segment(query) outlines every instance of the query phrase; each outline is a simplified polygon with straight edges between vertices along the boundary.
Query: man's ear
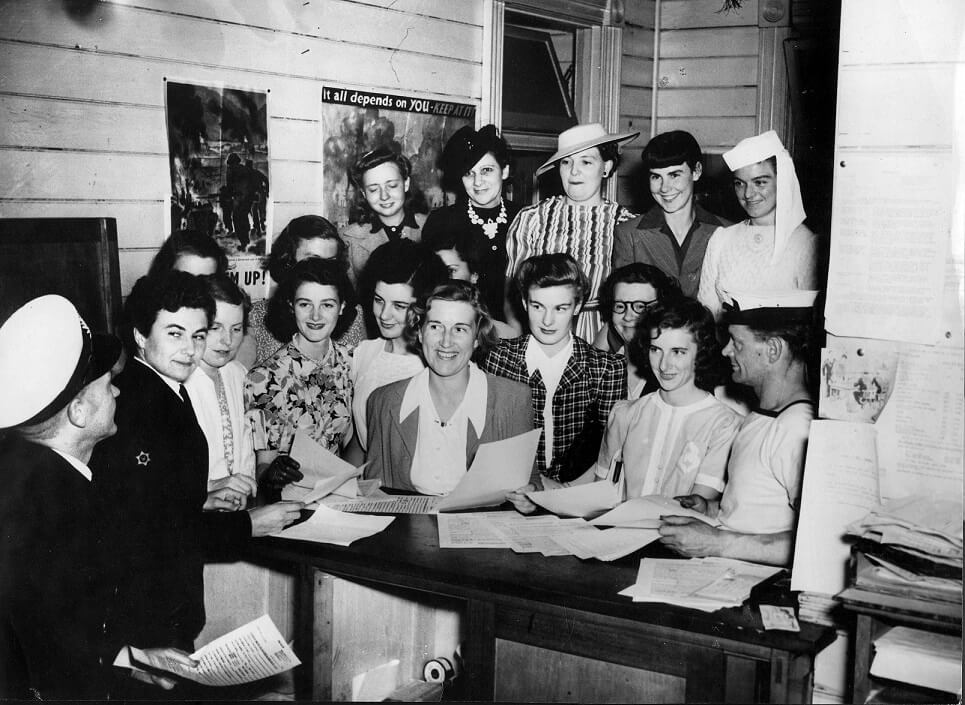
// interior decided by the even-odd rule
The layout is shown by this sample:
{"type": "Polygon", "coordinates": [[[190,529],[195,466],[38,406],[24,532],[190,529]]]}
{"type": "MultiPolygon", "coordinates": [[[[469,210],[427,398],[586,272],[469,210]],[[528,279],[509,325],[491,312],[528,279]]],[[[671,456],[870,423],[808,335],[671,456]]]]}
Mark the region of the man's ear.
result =
{"type": "Polygon", "coordinates": [[[693,177],[693,181],[695,182],[699,180],[702,175],[703,170],[701,162],[697,162],[693,170],[692,169],[693,177]]]}
{"type": "Polygon", "coordinates": [[[508,179],[509,177],[509,166],[508,164],[502,168],[501,179],[504,181],[508,179]]]}
{"type": "Polygon", "coordinates": [[[773,363],[777,362],[783,354],[786,348],[786,343],[782,338],[775,336],[769,336],[766,341],[766,347],[768,362],[773,363]]]}
{"type": "Polygon", "coordinates": [[[67,407],[67,416],[71,424],[78,428],[85,428],[88,414],[88,407],[81,394],[73,398],[67,407]]]}
{"type": "Polygon", "coordinates": [[[135,327],[133,330],[133,334],[134,340],[138,350],[144,350],[146,343],[146,337],[135,327]]]}

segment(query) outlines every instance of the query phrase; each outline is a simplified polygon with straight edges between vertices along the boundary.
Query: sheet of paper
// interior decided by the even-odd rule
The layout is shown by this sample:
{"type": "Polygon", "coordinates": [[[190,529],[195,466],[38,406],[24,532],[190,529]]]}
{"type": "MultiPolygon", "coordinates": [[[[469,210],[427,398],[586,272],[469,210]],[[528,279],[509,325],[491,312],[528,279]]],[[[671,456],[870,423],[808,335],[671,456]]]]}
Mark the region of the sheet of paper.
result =
{"type": "Polygon", "coordinates": [[[490,518],[490,514],[510,514],[510,512],[498,512],[492,513],[482,512],[476,513],[442,514],[437,515],[440,548],[508,548],[507,541],[495,530],[490,518]]]}
{"type": "Polygon", "coordinates": [[[621,487],[611,482],[605,481],[599,481],[579,485],[541,491],[526,492],[527,497],[536,504],[560,516],[577,517],[585,517],[597,514],[613,507],[621,501],[621,487]]]}
{"type": "Polygon", "coordinates": [[[301,497],[300,501],[307,505],[315,502],[324,497],[337,491],[340,496],[356,497],[358,490],[358,486],[355,477],[357,470],[353,468],[344,473],[336,476],[321,479],[317,481],[313,489],[301,497]]]}
{"type": "Polygon", "coordinates": [[[914,494],[938,497],[960,497],[962,492],[965,431],[965,354],[961,348],[946,346],[903,345],[900,353],[895,388],[891,398],[875,424],[877,429],[877,456],[881,482],[880,492],[883,501],[914,494]]]}
{"type": "Polygon", "coordinates": [[[554,536],[554,541],[569,549],[573,554],[582,559],[595,558],[602,561],[612,561],[634,552],[658,539],[660,534],[655,530],[614,528],[601,530],[589,525],[554,536]]]}
{"type": "Polygon", "coordinates": [[[646,558],[641,560],[636,583],[619,593],[639,602],[664,602],[709,611],[742,604],[747,598],[755,585],[778,572],[780,568],[721,558],[713,557],[689,559],[658,559],[646,558]]]}
{"type": "Polygon", "coordinates": [[[308,520],[272,535],[282,538],[293,539],[346,546],[359,539],[367,537],[383,531],[394,520],[394,516],[375,516],[347,513],[334,510],[321,504],[308,520]]]}
{"type": "Polygon", "coordinates": [[[438,496],[414,495],[387,495],[380,497],[374,497],[353,501],[334,501],[330,503],[326,503],[329,508],[344,512],[351,512],[377,514],[433,514],[437,513],[437,507],[443,498],[438,496]]]}
{"type": "Polygon", "coordinates": [[[835,156],[830,263],[827,288],[826,329],[833,334],[935,344],[941,337],[946,257],[950,243],[951,213],[955,181],[947,176],[956,170],[951,152],[865,152],[838,149],[835,156]]]}
{"type": "Polygon", "coordinates": [[[151,653],[131,647],[131,665],[135,667],[141,664],[210,686],[226,686],[252,682],[290,670],[301,663],[285,641],[268,615],[263,616],[228,633],[204,646],[191,656],[199,662],[198,668],[188,668],[170,659],[154,657],[151,653]]]}
{"type": "Polygon", "coordinates": [[[822,350],[821,358],[819,398],[819,415],[823,418],[851,421],[875,422],[885,406],[894,387],[899,354],[899,344],[889,341],[840,337],[829,335],[826,348],[822,350]]]}
{"type": "Polygon", "coordinates": [[[828,420],[812,421],[807,451],[792,573],[792,589],[835,595],[846,587],[846,570],[851,547],[844,540],[848,524],[863,517],[880,502],[875,445],[876,427],[863,423],[828,420]]]}
{"type": "Polygon", "coordinates": [[[478,507],[496,506],[505,501],[505,494],[529,483],[541,429],[535,429],[526,433],[499,441],[481,444],[467,473],[456,487],[438,506],[438,511],[453,511],[478,507]]]}
{"type": "Polygon", "coordinates": [[[338,490],[340,494],[351,497],[357,495],[357,485],[353,482],[343,488],[341,487],[360,474],[362,470],[343,460],[319,444],[303,431],[296,431],[289,455],[299,463],[303,478],[293,483],[286,485],[282,492],[282,499],[287,500],[311,502],[316,501],[330,492],[338,490]],[[331,485],[334,477],[342,477],[343,480],[327,491],[322,492],[331,485]],[[313,496],[312,500],[306,500],[305,496],[313,496]]]}
{"type": "Polygon", "coordinates": [[[717,521],[701,513],[682,507],[674,498],[658,495],[651,495],[630,499],[590,522],[594,526],[616,526],[630,528],[657,529],[660,525],[660,517],[668,515],[682,516],[694,518],[714,526],[719,525],[717,521]]]}
{"type": "MultiPolygon", "coordinates": [[[[491,523],[496,532],[502,536],[509,548],[518,553],[540,553],[544,555],[565,555],[569,553],[552,538],[574,527],[572,520],[562,520],[553,515],[526,517],[515,512],[507,513],[505,517],[493,517],[491,523]],[[512,517],[514,513],[519,519],[512,517]]],[[[585,524],[582,520],[575,520],[581,524],[585,524]]]]}

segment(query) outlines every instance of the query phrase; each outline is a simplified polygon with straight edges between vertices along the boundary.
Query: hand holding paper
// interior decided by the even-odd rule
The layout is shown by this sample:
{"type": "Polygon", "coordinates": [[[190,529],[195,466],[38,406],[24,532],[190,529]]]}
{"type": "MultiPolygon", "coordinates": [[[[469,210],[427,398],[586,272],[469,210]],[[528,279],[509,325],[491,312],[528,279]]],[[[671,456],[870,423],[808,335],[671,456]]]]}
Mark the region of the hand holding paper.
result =
{"type": "Polygon", "coordinates": [[[671,498],[660,495],[649,495],[651,496],[633,498],[616,507],[612,510],[590,522],[594,525],[657,529],[661,524],[660,516],[681,516],[696,519],[712,526],[718,526],[719,522],[699,512],[681,506],[679,502],[671,498]]]}
{"type": "Polygon", "coordinates": [[[500,505],[505,499],[507,493],[526,484],[530,478],[541,429],[536,429],[510,438],[480,445],[470,468],[459,484],[438,506],[438,511],[455,511],[469,508],[500,505]]]}
{"type": "Polygon", "coordinates": [[[300,501],[308,505],[331,493],[335,493],[354,499],[358,493],[357,477],[361,474],[363,468],[356,468],[324,448],[303,432],[297,431],[291,447],[290,457],[298,462],[303,477],[285,486],[282,492],[282,499],[300,501]]]}
{"type": "Polygon", "coordinates": [[[542,491],[526,492],[527,496],[531,501],[560,516],[583,517],[609,509],[617,505],[621,498],[621,490],[619,486],[607,481],[601,481],[542,491]]]}

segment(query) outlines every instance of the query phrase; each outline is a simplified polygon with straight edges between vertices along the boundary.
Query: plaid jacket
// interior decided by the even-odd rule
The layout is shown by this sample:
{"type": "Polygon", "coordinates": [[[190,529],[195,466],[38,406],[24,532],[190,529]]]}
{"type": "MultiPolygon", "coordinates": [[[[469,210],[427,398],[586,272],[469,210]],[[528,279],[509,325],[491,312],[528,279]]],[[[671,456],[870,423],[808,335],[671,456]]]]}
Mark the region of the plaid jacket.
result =
{"type": "MultiPolygon", "coordinates": [[[[595,463],[611,408],[619,400],[626,399],[627,391],[626,363],[622,357],[594,349],[581,338],[574,335],[572,352],[553,398],[553,419],[554,423],[553,458],[550,468],[546,467],[545,434],[541,435],[537,450],[537,467],[540,473],[561,482],[575,479],[595,463]]],[[[543,412],[546,400],[546,389],[539,371],[528,377],[526,359],[526,351],[530,336],[524,335],[514,339],[503,340],[486,355],[479,367],[487,372],[528,384],[531,390],[534,428],[544,428],[543,412]]]]}

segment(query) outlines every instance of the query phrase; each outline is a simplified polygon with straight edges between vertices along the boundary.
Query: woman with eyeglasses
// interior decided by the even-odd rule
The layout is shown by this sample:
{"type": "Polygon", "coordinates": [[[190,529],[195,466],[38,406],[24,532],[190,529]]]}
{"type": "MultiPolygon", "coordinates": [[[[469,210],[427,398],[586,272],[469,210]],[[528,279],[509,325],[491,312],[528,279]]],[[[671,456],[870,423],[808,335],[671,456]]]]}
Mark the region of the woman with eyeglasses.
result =
{"type": "MultiPolygon", "coordinates": [[[[680,288],[676,281],[654,266],[642,263],[633,263],[614,270],[605,281],[600,293],[600,309],[607,324],[598,334],[593,342],[593,347],[604,351],[627,356],[627,347],[635,334],[638,321],[658,302],[681,296],[680,288]]],[[[648,365],[637,365],[627,358],[628,399],[636,399],[659,388],[648,365]]]]}

